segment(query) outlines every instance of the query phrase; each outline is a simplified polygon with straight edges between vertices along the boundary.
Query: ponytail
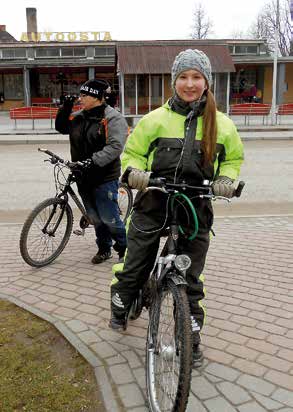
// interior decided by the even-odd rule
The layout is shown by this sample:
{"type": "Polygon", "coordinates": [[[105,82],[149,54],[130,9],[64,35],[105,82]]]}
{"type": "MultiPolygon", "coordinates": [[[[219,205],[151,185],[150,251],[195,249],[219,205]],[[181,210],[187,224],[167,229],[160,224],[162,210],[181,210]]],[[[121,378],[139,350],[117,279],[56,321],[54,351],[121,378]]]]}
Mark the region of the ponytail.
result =
{"type": "Polygon", "coordinates": [[[216,151],[217,135],[217,131],[216,114],[217,110],[215,100],[212,92],[208,88],[207,93],[207,97],[206,104],[203,116],[203,132],[201,144],[201,148],[204,154],[204,162],[205,166],[213,164],[216,151]]]}

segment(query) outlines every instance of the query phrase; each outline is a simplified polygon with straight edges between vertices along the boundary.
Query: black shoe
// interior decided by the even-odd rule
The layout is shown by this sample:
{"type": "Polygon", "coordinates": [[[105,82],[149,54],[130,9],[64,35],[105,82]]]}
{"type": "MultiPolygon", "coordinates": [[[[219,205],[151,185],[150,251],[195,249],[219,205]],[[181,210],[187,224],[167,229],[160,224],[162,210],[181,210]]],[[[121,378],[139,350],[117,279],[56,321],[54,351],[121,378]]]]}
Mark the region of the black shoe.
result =
{"type": "Polygon", "coordinates": [[[193,368],[198,368],[198,367],[202,366],[203,362],[203,354],[200,348],[200,345],[198,344],[194,345],[193,346],[193,352],[192,356],[193,360],[193,368]]]}
{"type": "Polygon", "coordinates": [[[119,318],[121,319],[114,317],[116,316],[112,314],[111,318],[109,322],[109,327],[114,330],[119,331],[125,331],[127,327],[127,324],[125,318],[119,318]]]}
{"type": "Polygon", "coordinates": [[[103,252],[102,251],[98,251],[96,255],[92,258],[91,262],[94,264],[99,264],[111,258],[112,258],[112,256],[111,251],[107,251],[103,252]]]}

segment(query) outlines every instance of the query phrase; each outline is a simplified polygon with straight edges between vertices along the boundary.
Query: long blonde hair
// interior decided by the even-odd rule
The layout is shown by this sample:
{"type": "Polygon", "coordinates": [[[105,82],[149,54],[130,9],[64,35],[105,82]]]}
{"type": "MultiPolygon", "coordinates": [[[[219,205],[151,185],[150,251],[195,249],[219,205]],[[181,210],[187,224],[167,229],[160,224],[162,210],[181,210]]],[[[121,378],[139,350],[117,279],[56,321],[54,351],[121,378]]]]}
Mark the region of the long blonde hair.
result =
{"type": "Polygon", "coordinates": [[[215,152],[216,154],[217,133],[216,110],[217,112],[216,104],[213,93],[208,89],[206,93],[206,104],[203,115],[203,134],[201,144],[201,148],[204,154],[204,161],[205,165],[213,164],[214,158],[215,152]]]}

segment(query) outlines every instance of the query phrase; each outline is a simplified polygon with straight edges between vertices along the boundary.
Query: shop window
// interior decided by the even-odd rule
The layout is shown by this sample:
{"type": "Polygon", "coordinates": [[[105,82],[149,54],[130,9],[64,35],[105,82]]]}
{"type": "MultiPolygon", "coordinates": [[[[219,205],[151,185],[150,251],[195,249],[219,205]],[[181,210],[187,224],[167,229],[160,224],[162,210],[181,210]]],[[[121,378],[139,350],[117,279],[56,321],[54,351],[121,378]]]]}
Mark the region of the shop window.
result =
{"type": "Polygon", "coordinates": [[[138,88],[138,114],[145,114],[149,112],[149,75],[147,74],[142,74],[137,76],[138,88]]]}
{"type": "Polygon", "coordinates": [[[257,45],[235,45],[235,54],[254,54],[256,55],[258,51],[257,45]]]}
{"type": "Polygon", "coordinates": [[[124,80],[124,110],[125,114],[136,114],[136,92],[135,79],[135,75],[125,75],[124,80]]]}
{"type": "Polygon", "coordinates": [[[95,47],[94,57],[111,56],[115,56],[115,47],[106,47],[102,46],[100,47],[95,47]]]}
{"type": "Polygon", "coordinates": [[[162,104],[162,76],[160,75],[151,75],[151,110],[153,110],[161,106],[162,104]]]}
{"type": "Polygon", "coordinates": [[[4,88],[4,95],[6,100],[9,99],[14,100],[23,99],[24,95],[23,94],[23,75],[21,74],[4,74],[3,78],[4,88]]]}
{"type": "Polygon", "coordinates": [[[173,95],[173,91],[171,85],[171,75],[167,74],[167,76],[165,73],[164,78],[164,100],[166,101],[173,95]]]}
{"type": "Polygon", "coordinates": [[[26,58],[26,49],[2,49],[2,58],[5,59],[21,59],[26,58]]]}
{"type": "Polygon", "coordinates": [[[85,48],[83,47],[67,47],[65,48],[61,48],[61,56],[64,57],[85,57],[86,53],[85,52],[85,48]]]}
{"type": "Polygon", "coordinates": [[[35,57],[38,58],[51,58],[60,57],[60,49],[58,48],[37,48],[35,51],[35,57]]]}
{"type": "Polygon", "coordinates": [[[230,54],[233,54],[234,52],[234,46],[232,45],[230,45],[228,46],[230,54]]]}

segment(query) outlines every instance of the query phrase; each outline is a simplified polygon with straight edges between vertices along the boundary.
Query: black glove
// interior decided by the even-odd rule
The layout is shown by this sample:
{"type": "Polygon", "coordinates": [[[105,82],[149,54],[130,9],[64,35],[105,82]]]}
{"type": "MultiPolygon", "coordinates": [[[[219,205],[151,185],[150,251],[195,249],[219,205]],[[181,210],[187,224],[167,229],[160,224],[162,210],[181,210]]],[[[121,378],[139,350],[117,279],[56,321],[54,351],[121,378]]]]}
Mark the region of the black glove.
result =
{"type": "Polygon", "coordinates": [[[233,197],[235,192],[235,188],[233,182],[235,182],[231,179],[225,176],[221,176],[213,183],[212,188],[213,194],[216,196],[220,196],[228,198],[232,198],[233,197]]]}
{"type": "Polygon", "coordinates": [[[77,97],[74,95],[66,95],[65,97],[64,95],[63,107],[69,110],[71,110],[73,107],[75,100],[76,102],[77,97]]]}
{"type": "Polygon", "coordinates": [[[86,170],[92,167],[93,165],[94,164],[92,159],[91,158],[81,161],[79,161],[79,165],[82,170],[86,170]]]}

